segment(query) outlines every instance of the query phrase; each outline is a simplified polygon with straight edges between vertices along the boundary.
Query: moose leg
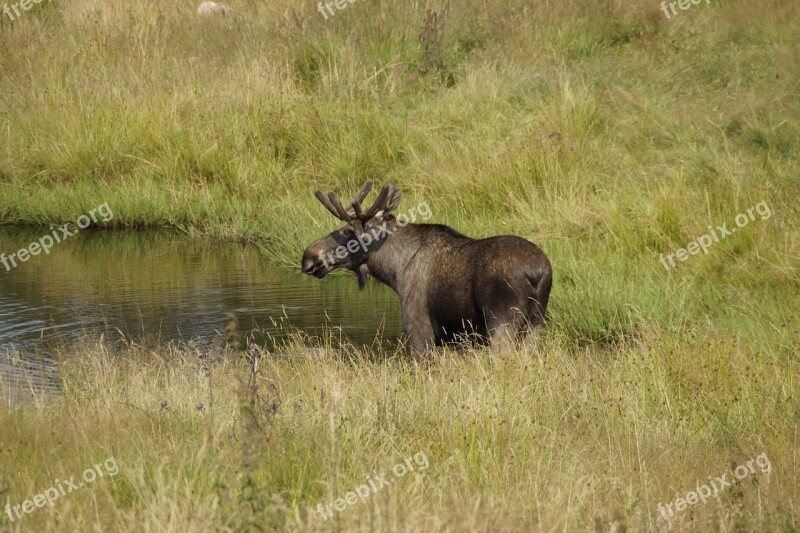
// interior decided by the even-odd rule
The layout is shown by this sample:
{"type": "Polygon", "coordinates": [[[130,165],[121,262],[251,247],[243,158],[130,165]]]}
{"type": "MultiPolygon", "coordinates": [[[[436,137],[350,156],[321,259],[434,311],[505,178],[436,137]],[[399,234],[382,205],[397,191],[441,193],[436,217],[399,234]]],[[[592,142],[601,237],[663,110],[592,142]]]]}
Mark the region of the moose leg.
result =
{"type": "Polygon", "coordinates": [[[405,332],[410,342],[412,351],[415,355],[424,354],[434,348],[436,338],[433,323],[426,310],[421,306],[412,306],[404,305],[401,313],[405,332]]]}
{"type": "Polygon", "coordinates": [[[519,319],[522,317],[517,309],[511,309],[507,312],[496,314],[491,311],[487,313],[486,322],[492,348],[497,350],[504,351],[514,348],[515,341],[520,330],[520,326],[519,319]]]}
{"type": "Polygon", "coordinates": [[[532,298],[532,301],[526,321],[526,327],[525,327],[527,339],[534,339],[539,336],[539,334],[543,328],[545,319],[544,312],[541,305],[536,300],[532,298]]]}
{"type": "Polygon", "coordinates": [[[431,326],[428,331],[416,331],[408,336],[410,338],[412,353],[416,355],[424,355],[431,351],[435,345],[435,337],[431,326]]]}
{"type": "Polygon", "coordinates": [[[540,336],[540,334],[543,328],[543,322],[540,322],[534,323],[530,323],[526,328],[526,332],[524,340],[525,352],[535,352],[536,343],[540,336]]]}
{"type": "Polygon", "coordinates": [[[533,344],[538,337],[544,325],[546,318],[546,313],[552,281],[552,277],[548,272],[538,280],[535,291],[535,296],[529,298],[530,305],[529,306],[526,342],[526,346],[529,351],[533,351],[533,344]]]}

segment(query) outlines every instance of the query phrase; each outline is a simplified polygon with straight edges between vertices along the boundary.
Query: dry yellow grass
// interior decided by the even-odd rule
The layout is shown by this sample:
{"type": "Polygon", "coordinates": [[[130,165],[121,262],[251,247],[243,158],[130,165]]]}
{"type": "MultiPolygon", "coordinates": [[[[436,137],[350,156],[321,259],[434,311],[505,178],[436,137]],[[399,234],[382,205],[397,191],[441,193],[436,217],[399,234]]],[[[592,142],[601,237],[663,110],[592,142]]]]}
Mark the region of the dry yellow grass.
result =
{"type": "Polygon", "coordinates": [[[121,472],[59,499],[53,509],[39,509],[4,527],[11,530],[195,531],[247,529],[391,531],[663,530],[667,527],[657,508],[764,453],[772,466],[768,474],[758,470],[711,500],[677,514],[671,525],[679,530],[790,530],[798,524],[797,384],[797,353],[755,352],[729,338],[697,336],[678,339],[653,331],[602,349],[579,349],[553,334],[544,337],[536,353],[440,352],[423,362],[410,361],[402,353],[366,353],[352,348],[309,350],[298,341],[281,353],[262,356],[255,380],[242,354],[190,349],[129,347],[116,352],[90,341],[63,355],[64,393],[1,412],[5,500],[15,504],[112,456],[121,472]],[[402,478],[325,521],[317,511],[378,473],[389,473],[395,464],[422,451],[430,467],[402,478]]]}

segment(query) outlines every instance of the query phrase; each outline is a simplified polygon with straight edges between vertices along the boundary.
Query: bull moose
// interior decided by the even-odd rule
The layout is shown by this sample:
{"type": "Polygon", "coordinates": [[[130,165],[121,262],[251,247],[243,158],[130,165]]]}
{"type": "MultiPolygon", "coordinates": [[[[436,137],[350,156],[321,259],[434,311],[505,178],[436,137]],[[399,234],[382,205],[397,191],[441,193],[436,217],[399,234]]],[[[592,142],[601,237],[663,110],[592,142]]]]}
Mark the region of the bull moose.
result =
{"type": "Polygon", "coordinates": [[[333,191],[324,196],[318,189],[314,195],[332,215],[344,222],[342,226],[311,244],[303,253],[301,271],[321,279],[334,269],[344,268],[355,272],[362,290],[368,274],[390,287],[399,295],[403,326],[414,353],[424,353],[437,346],[468,336],[493,345],[507,345],[517,339],[533,334],[543,325],[552,282],[552,270],[549,260],[536,245],[520,237],[509,235],[478,239],[468,237],[445,225],[410,223],[392,215],[400,202],[401,191],[393,185],[384,185],[372,206],[363,211],[361,204],[373,186],[372,180],[366,182],[347,209],[333,191]]]}

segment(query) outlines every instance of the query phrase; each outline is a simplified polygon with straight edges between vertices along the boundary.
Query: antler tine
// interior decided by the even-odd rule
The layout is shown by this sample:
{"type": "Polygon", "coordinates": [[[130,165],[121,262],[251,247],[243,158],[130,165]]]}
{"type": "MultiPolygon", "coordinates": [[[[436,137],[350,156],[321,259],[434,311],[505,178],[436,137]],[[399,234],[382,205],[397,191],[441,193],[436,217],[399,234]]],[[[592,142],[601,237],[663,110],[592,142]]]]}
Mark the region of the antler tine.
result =
{"type": "Polygon", "coordinates": [[[337,218],[344,220],[338,212],[334,205],[331,202],[320,190],[316,190],[314,194],[316,197],[326,208],[328,210],[337,218]]]}
{"type": "Polygon", "coordinates": [[[360,218],[363,220],[368,220],[375,216],[377,213],[385,208],[385,204],[388,198],[389,194],[392,190],[392,186],[387,184],[383,186],[377,198],[373,204],[366,212],[362,214],[360,218]]]}
{"type": "Polygon", "coordinates": [[[373,185],[373,180],[367,180],[352,202],[351,206],[355,214],[355,218],[359,220],[367,220],[363,218],[363,213],[361,207],[361,203],[371,190],[373,185]]]}
{"type": "Polygon", "coordinates": [[[363,220],[363,213],[359,202],[354,200],[351,205],[353,209],[355,214],[355,218],[360,219],[358,220],[363,220]]]}
{"type": "Polygon", "coordinates": [[[353,220],[353,215],[349,214],[343,206],[338,198],[335,193],[332,191],[328,193],[328,197],[330,201],[333,205],[339,214],[338,216],[343,220],[349,222],[353,220]]]}
{"type": "Polygon", "coordinates": [[[369,193],[371,191],[373,184],[373,180],[368,180],[363,186],[359,192],[356,196],[353,202],[355,204],[360,204],[369,193]]]}

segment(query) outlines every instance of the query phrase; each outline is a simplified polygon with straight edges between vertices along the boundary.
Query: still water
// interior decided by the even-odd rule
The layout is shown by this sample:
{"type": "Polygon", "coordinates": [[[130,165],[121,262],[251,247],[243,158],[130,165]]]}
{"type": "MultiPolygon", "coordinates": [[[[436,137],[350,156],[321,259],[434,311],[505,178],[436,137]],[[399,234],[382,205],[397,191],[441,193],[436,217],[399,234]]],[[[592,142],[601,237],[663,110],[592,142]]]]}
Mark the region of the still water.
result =
{"type": "MultiPolygon", "coordinates": [[[[9,271],[0,263],[0,392],[8,398],[32,387],[44,390],[58,389],[58,369],[49,355],[54,345],[73,342],[83,335],[140,341],[213,343],[223,341],[243,345],[250,341],[271,346],[298,329],[309,335],[333,334],[355,344],[395,343],[401,332],[398,299],[391,290],[371,280],[364,291],[358,291],[354,276],[328,276],[324,281],[300,274],[299,270],[270,263],[256,247],[244,244],[193,239],[160,232],[96,232],[82,234],[53,247],[48,255],[36,255],[9,271]]],[[[39,238],[42,231],[0,230],[0,253],[11,254],[39,238]]]]}

